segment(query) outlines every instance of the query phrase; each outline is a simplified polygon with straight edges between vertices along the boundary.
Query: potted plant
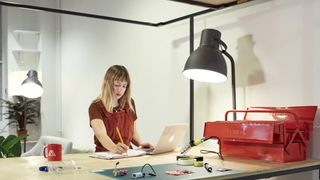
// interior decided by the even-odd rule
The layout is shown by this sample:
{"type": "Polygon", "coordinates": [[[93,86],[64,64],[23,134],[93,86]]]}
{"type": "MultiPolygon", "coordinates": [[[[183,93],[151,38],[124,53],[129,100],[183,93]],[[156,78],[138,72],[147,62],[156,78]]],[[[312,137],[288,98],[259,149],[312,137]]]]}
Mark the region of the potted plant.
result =
{"type": "Polygon", "coordinates": [[[0,136],[0,158],[16,157],[20,157],[21,153],[21,145],[20,140],[26,138],[27,136],[27,134],[25,134],[18,136],[18,137],[14,135],[10,135],[5,138],[4,136],[0,136]]]}
{"type": "Polygon", "coordinates": [[[13,96],[13,100],[7,100],[0,98],[1,106],[1,108],[4,108],[2,113],[4,118],[9,120],[7,121],[9,121],[7,125],[14,124],[16,125],[18,137],[21,134],[27,134],[26,125],[27,124],[33,124],[38,118],[40,114],[39,108],[40,103],[38,99],[30,99],[23,96],[13,96]]]}

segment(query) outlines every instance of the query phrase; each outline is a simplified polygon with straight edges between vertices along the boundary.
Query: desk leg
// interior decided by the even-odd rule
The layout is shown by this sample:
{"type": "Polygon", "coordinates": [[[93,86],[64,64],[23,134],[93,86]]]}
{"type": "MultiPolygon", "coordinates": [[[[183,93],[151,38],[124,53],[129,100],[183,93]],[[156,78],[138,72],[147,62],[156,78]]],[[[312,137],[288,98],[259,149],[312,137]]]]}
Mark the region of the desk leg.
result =
{"type": "Polygon", "coordinates": [[[26,137],[23,141],[23,151],[25,154],[26,150],[26,137]]]}

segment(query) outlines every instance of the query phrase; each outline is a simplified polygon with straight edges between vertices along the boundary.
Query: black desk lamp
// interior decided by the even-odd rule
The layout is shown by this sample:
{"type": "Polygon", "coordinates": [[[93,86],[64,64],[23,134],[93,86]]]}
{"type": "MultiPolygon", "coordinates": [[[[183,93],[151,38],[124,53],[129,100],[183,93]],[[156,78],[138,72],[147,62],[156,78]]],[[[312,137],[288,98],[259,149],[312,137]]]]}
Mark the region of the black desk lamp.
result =
{"type": "MultiPolygon", "coordinates": [[[[236,98],[235,75],[235,66],[234,61],[231,55],[226,52],[227,48],[226,44],[221,40],[221,33],[214,29],[204,29],[201,34],[200,46],[196,50],[192,52],[187,61],[184,67],[183,75],[190,79],[198,81],[211,83],[222,82],[227,79],[227,66],[224,58],[222,54],[228,57],[231,63],[232,92],[232,97],[233,109],[236,109],[236,98]],[[222,46],[221,50],[218,48],[222,46]]],[[[233,119],[236,120],[236,113],[233,114],[233,119]]]]}
{"type": "Polygon", "coordinates": [[[43,93],[43,90],[41,82],[38,79],[37,74],[38,76],[37,71],[33,70],[29,70],[27,74],[27,78],[22,82],[21,89],[23,95],[28,98],[36,98],[40,97],[43,93]]]}

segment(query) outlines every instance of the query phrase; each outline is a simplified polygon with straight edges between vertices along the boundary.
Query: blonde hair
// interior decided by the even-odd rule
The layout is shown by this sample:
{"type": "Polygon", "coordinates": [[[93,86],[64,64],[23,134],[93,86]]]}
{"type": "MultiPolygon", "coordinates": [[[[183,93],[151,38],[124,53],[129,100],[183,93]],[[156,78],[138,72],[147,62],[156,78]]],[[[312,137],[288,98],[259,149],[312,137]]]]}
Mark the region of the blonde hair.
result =
{"type": "Polygon", "coordinates": [[[126,81],[127,85],[126,90],[124,94],[119,100],[119,107],[123,109],[125,105],[128,104],[130,109],[134,111],[134,108],[131,101],[131,83],[129,74],[127,70],[124,66],[118,65],[112,65],[107,71],[104,77],[104,80],[102,84],[101,90],[101,94],[97,98],[96,100],[101,100],[103,103],[107,111],[111,113],[113,112],[113,95],[113,90],[114,82],[117,81],[126,81]]]}

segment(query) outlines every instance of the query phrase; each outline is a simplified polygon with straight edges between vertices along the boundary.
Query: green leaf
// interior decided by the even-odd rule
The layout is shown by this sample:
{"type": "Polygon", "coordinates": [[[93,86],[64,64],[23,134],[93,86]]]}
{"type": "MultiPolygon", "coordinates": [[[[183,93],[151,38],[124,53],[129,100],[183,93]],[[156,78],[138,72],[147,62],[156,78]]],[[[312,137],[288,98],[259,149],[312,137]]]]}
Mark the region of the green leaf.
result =
{"type": "Polygon", "coordinates": [[[18,136],[19,140],[21,140],[27,138],[28,134],[22,134],[18,136]]]}
{"type": "Polygon", "coordinates": [[[18,143],[14,144],[11,149],[10,149],[8,154],[7,157],[20,157],[21,155],[21,144],[19,140],[18,143]]]}
{"type": "Polygon", "coordinates": [[[5,139],[3,136],[0,136],[0,146],[2,144],[5,139]]]}
{"type": "Polygon", "coordinates": [[[2,146],[0,146],[0,158],[5,158],[6,157],[3,150],[2,146]]]}
{"type": "Polygon", "coordinates": [[[5,149],[9,150],[13,148],[15,144],[18,144],[16,143],[20,144],[20,140],[21,140],[27,137],[29,135],[25,134],[23,134],[18,137],[14,135],[9,135],[5,140],[3,143],[3,145],[4,149],[5,149]]]}
{"type": "Polygon", "coordinates": [[[9,151],[9,149],[11,149],[14,145],[15,144],[19,142],[20,140],[17,136],[13,135],[11,135],[7,136],[7,137],[2,144],[3,148],[7,151],[9,151]]]}
{"type": "Polygon", "coordinates": [[[10,135],[6,138],[5,139],[0,145],[0,157],[19,157],[21,154],[21,145],[20,140],[25,138],[29,135],[25,134],[23,134],[18,137],[14,135],[10,135]]]}

